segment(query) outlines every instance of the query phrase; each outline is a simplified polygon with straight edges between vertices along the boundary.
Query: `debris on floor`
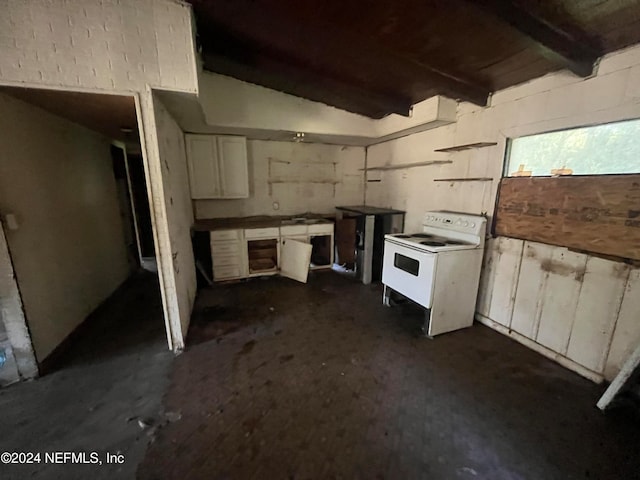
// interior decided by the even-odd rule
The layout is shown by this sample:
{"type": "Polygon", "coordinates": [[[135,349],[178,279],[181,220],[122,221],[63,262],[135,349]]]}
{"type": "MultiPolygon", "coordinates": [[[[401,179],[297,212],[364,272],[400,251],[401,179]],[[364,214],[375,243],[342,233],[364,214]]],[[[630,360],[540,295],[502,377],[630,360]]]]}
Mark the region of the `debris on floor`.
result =
{"type": "Polygon", "coordinates": [[[379,288],[370,288],[341,275],[331,273],[312,277],[306,286],[276,278],[208,289],[198,298],[199,309],[211,304],[233,309],[237,328],[189,347],[176,362],[164,408],[182,412],[182,420],[161,428],[138,471],[139,478],[428,478],[433,480],[459,478],[585,478],[632,478],[640,466],[638,424],[603,418],[592,405],[603,389],[490,329],[478,325],[429,341],[416,334],[423,322],[422,310],[409,308],[387,309],[382,304],[379,288]],[[277,315],[270,314],[265,305],[275,308],[277,315]]]}
{"type": "Polygon", "coordinates": [[[5,480],[32,478],[50,478],[106,480],[118,478],[135,478],[136,469],[153,437],[147,434],[153,430],[153,425],[175,419],[179,409],[166,410],[168,417],[163,414],[162,399],[169,384],[168,376],[174,357],[167,348],[162,307],[157,277],[152,274],[143,274],[135,277],[125,289],[102,306],[87,328],[61,360],[59,369],[34,381],[17,384],[0,390],[1,413],[0,418],[0,451],[43,452],[80,452],[95,451],[102,455],[106,452],[124,456],[125,464],[83,465],[35,463],[22,465],[0,465],[0,479],[5,480]]]}

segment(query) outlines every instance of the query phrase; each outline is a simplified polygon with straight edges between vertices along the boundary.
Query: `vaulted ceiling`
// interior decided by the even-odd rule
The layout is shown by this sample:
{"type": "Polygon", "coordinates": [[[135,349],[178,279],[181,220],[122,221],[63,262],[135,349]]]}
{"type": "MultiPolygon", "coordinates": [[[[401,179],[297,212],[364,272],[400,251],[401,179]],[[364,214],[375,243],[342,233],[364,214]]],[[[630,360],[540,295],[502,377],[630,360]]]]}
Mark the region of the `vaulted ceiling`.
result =
{"type": "Polygon", "coordinates": [[[636,0],[361,0],[357,1],[327,0],[312,2],[284,0],[191,0],[196,16],[199,42],[206,70],[222,74],[374,118],[393,113],[408,115],[411,105],[437,94],[485,106],[489,93],[565,68],[580,76],[589,76],[597,59],[604,54],[640,42],[640,3],[636,0]]]}

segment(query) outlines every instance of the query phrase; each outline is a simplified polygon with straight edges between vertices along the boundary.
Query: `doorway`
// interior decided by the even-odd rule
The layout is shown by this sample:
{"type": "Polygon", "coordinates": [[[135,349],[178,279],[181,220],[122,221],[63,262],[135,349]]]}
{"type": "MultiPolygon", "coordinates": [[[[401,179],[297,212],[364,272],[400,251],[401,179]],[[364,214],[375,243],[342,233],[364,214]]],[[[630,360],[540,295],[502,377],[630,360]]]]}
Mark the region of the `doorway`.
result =
{"type": "MultiPolygon", "coordinates": [[[[86,335],[86,327],[107,304],[121,298],[137,277],[144,258],[154,258],[153,234],[138,129],[135,99],[131,96],[5,87],[0,87],[0,144],[5,152],[11,152],[0,164],[0,210],[3,220],[10,217],[12,221],[6,233],[9,256],[21,294],[25,319],[40,372],[52,370],[74,343],[83,342],[89,354],[105,332],[95,328],[93,337],[86,335]],[[130,169],[128,154],[130,150],[137,156],[130,169]]],[[[104,327],[124,340],[136,338],[137,318],[118,319],[102,315],[104,327]]],[[[146,277],[149,311],[156,315],[160,292],[157,277],[146,277]]],[[[154,320],[161,336],[166,335],[163,315],[154,320]]],[[[144,302],[136,315],[146,318],[144,302]]],[[[122,309],[112,309],[115,315],[125,314],[122,309]]]]}
{"type": "Polygon", "coordinates": [[[114,142],[111,147],[111,154],[113,161],[113,168],[118,188],[118,193],[122,222],[130,260],[134,268],[140,268],[157,273],[157,265],[155,257],[153,233],[142,155],[138,154],[130,154],[127,150],[126,145],[121,142],[114,142]]]}

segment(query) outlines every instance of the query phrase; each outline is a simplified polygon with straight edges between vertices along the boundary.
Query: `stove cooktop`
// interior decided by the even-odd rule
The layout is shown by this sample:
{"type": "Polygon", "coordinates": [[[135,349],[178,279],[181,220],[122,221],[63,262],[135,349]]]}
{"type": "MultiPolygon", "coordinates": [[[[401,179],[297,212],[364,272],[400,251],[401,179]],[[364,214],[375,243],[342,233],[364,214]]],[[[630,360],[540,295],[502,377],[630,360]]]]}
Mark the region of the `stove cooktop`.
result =
{"type": "Polygon", "coordinates": [[[419,233],[413,233],[391,234],[386,235],[385,237],[391,239],[395,239],[402,243],[408,244],[431,251],[449,250],[473,248],[477,246],[476,244],[455,239],[451,239],[436,235],[421,232],[419,233]]]}
{"type": "Polygon", "coordinates": [[[473,215],[465,213],[444,211],[429,211],[424,214],[421,231],[408,231],[385,235],[385,241],[409,247],[415,250],[421,250],[434,253],[473,249],[481,249],[484,245],[484,240],[486,225],[486,219],[479,215],[473,215]]]}
{"type": "Polygon", "coordinates": [[[417,233],[413,234],[410,234],[409,237],[424,238],[432,238],[433,236],[434,235],[423,233],[417,233]]]}

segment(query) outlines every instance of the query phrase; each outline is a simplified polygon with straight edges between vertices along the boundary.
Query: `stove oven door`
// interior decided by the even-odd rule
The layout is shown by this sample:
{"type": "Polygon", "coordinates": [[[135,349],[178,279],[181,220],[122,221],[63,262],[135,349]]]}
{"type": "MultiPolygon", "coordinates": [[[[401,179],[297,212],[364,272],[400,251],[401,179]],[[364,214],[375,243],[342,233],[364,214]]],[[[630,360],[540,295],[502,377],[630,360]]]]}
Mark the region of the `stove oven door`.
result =
{"type": "Polygon", "coordinates": [[[431,308],[435,274],[437,254],[403,245],[387,240],[385,244],[383,262],[382,283],[426,308],[431,308]]]}

